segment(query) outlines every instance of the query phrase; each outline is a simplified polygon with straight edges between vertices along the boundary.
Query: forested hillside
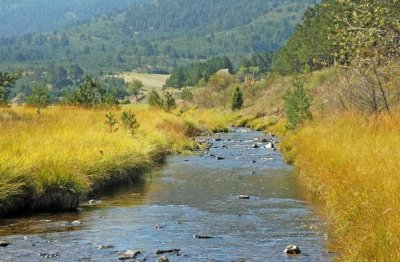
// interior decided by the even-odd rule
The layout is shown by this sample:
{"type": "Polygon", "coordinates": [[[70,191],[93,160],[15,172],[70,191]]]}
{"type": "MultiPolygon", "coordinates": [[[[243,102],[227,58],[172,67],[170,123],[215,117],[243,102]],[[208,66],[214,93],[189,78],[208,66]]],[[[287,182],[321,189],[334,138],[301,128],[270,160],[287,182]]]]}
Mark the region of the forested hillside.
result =
{"type": "Polygon", "coordinates": [[[0,36],[19,36],[30,33],[41,33],[48,32],[62,28],[68,25],[79,23],[82,21],[88,20],[95,16],[111,13],[135,3],[148,1],[146,0],[87,0],[83,1],[77,0],[70,0],[66,1],[62,0],[2,0],[0,8],[0,36]]]}
{"type": "Polygon", "coordinates": [[[235,61],[241,56],[256,52],[274,51],[283,45],[291,34],[306,8],[314,4],[315,0],[286,0],[282,1],[274,0],[255,0],[251,1],[239,0],[203,0],[199,1],[189,0],[165,0],[161,1],[153,1],[145,5],[135,4],[128,9],[115,15],[107,15],[83,24],[71,27],[48,34],[31,34],[18,38],[0,37],[0,59],[2,68],[19,67],[28,67],[47,64],[65,65],[78,64],[83,68],[93,71],[110,70],[125,70],[140,69],[158,71],[170,71],[178,64],[206,59],[216,56],[226,55],[235,61]]]}

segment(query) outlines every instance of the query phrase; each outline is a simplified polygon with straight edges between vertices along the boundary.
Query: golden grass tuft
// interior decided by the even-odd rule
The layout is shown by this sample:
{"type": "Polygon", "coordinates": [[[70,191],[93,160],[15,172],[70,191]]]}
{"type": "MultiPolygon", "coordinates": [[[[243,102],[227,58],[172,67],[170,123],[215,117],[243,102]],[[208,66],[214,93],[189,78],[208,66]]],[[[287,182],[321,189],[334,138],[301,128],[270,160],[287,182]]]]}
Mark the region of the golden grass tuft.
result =
{"type": "Polygon", "coordinates": [[[293,160],[295,165],[300,169],[302,178],[309,189],[319,194],[326,202],[326,214],[331,225],[338,251],[342,255],[339,259],[349,261],[400,261],[400,203],[399,199],[400,191],[400,115],[396,114],[391,117],[387,115],[368,117],[356,114],[345,114],[331,119],[317,120],[288,135],[281,146],[287,156],[293,160]]]}
{"type": "MultiPolygon", "coordinates": [[[[94,189],[103,187],[118,182],[128,181],[136,171],[152,167],[168,152],[189,150],[195,146],[194,142],[188,138],[190,126],[187,122],[172,114],[161,110],[138,106],[131,107],[136,114],[141,125],[134,136],[122,126],[118,126],[118,131],[111,133],[105,123],[105,115],[109,110],[86,110],[78,108],[58,107],[52,107],[42,111],[40,115],[33,109],[19,107],[0,110],[0,214],[5,214],[15,208],[19,208],[34,197],[40,196],[49,191],[66,190],[83,196],[94,189]]],[[[125,108],[119,110],[111,110],[118,117],[125,108]]]]}

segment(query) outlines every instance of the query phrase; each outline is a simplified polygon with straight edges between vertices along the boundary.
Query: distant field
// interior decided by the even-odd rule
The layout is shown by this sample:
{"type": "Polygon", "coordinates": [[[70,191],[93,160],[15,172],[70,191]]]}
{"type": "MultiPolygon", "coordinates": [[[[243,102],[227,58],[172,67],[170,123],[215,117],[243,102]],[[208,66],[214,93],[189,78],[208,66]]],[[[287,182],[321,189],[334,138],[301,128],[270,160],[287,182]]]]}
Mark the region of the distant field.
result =
{"type": "Polygon", "coordinates": [[[122,74],[123,79],[124,78],[125,82],[131,82],[135,79],[140,80],[144,84],[144,88],[148,91],[154,89],[158,91],[162,91],[161,90],[169,76],[169,75],[154,74],[150,74],[133,72],[127,72],[122,74]]]}

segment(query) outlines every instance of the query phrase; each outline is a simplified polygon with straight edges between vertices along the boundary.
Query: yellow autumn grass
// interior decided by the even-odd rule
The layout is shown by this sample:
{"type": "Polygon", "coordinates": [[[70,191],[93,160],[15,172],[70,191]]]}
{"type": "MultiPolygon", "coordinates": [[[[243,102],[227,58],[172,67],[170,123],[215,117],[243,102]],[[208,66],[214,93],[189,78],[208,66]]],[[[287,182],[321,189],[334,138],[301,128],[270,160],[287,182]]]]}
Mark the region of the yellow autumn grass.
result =
{"type": "Polygon", "coordinates": [[[308,188],[319,194],[326,202],[326,211],[329,223],[331,223],[336,245],[340,255],[339,259],[347,261],[400,261],[400,154],[400,113],[392,116],[384,115],[370,117],[354,114],[346,114],[329,119],[316,120],[289,134],[283,141],[281,148],[300,170],[302,178],[308,188]]]}
{"type": "Polygon", "coordinates": [[[94,189],[103,187],[111,184],[115,181],[122,181],[132,175],[132,171],[143,170],[153,166],[169,151],[183,151],[194,147],[194,142],[187,137],[193,132],[193,125],[189,125],[186,121],[172,114],[158,109],[137,106],[129,108],[135,112],[141,126],[133,137],[122,125],[117,125],[118,130],[111,133],[105,122],[105,114],[111,111],[118,119],[125,108],[118,110],[86,110],[78,108],[58,107],[53,107],[43,110],[39,116],[35,109],[30,109],[19,107],[0,110],[0,214],[4,214],[21,205],[34,196],[39,196],[50,190],[65,189],[84,195],[94,189]]]}

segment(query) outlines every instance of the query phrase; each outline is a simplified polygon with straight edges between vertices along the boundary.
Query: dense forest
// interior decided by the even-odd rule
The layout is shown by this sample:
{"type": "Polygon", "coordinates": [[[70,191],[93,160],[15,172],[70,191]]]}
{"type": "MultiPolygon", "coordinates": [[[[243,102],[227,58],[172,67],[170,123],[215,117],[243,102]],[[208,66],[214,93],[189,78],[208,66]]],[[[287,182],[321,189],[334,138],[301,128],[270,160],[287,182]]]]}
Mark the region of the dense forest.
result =
{"type": "Polygon", "coordinates": [[[178,65],[225,55],[229,56],[234,62],[238,60],[240,56],[250,53],[272,51],[277,50],[287,41],[306,8],[313,4],[315,0],[303,0],[299,1],[257,0],[250,1],[238,0],[225,1],[205,0],[197,1],[175,0],[166,0],[162,1],[152,1],[146,4],[132,4],[129,8],[118,13],[95,18],[85,23],[69,27],[45,34],[27,34],[21,37],[8,37],[4,36],[0,38],[0,68],[32,68],[38,65],[48,65],[53,64],[67,67],[77,63],[86,71],[103,71],[116,70],[123,71],[135,69],[160,72],[169,72],[178,65]]]}
{"type": "Polygon", "coordinates": [[[60,29],[69,25],[75,25],[87,21],[96,16],[113,13],[123,9],[132,4],[149,1],[147,0],[115,0],[111,1],[105,0],[87,0],[83,1],[77,0],[70,0],[66,1],[60,0],[2,0],[0,8],[0,36],[20,36],[31,33],[45,33],[60,29]]]}

